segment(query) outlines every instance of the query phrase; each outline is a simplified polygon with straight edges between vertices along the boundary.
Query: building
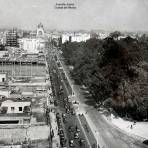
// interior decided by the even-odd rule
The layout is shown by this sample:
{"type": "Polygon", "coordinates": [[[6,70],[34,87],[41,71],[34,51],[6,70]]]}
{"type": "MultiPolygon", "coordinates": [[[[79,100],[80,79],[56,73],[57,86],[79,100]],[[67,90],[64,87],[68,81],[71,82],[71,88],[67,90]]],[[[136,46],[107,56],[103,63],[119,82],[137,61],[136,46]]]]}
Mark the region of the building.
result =
{"type": "Polygon", "coordinates": [[[90,34],[84,33],[66,33],[68,34],[63,34],[62,37],[62,43],[69,41],[72,42],[82,42],[83,41],[84,42],[89,39],[90,39],[90,34]]]}
{"type": "Polygon", "coordinates": [[[26,53],[39,53],[37,52],[42,51],[43,48],[44,50],[45,44],[45,40],[44,40],[40,38],[22,38],[18,40],[19,44],[19,47],[24,50],[28,52],[26,53]]]}
{"type": "Polygon", "coordinates": [[[0,112],[0,124],[29,124],[31,119],[30,112],[31,114],[31,102],[15,102],[11,100],[6,100],[2,102],[1,101],[0,112]]]}
{"type": "Polygon", "coordinates": [[[13,29],[6,32],[6,46],[17,47],[18,45],[18,41],[17,30],[15,29],[13,29]]]}
{"type": "Polygon", "coordinates": [[[37,31],[36,36],[39,37],[44,37],[45,35],[45,33],[44,28],[42,23],[40,23],[37,27],[37,31]]]}
{"type": "Polygon", "coordinates": [[[20,113],[24,113],[25,112],[25,108],[28,108],[30,111],[31,107],[31,102],[15,102],[11,100],[7,100],[1,103],[1,108],[7,108],[6,114],[18,113],[16,114],[20,113]]]}

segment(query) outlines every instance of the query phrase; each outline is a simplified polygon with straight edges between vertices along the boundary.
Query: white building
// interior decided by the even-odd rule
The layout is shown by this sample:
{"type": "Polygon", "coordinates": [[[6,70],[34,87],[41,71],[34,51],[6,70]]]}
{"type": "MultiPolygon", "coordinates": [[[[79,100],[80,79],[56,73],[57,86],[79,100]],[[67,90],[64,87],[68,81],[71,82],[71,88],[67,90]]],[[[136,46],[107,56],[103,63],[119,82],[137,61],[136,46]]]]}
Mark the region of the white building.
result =
{"type": "Polygon", "coordinates": [[[20,124],[30,124],[31,120],[30,111],[31,113],[31,102],[14,102],[11,100],[7,100],[2,102],[1,101],[0,112],[0,125],[3,124],[7,125],[10,124],[15,124],[13,125],[20,124]]]}
{"type": "Polygon", "coordinates": [[[109,33],[99,33],[98,35],[98,39],[104,39],[108,37],[109,35],[109,33]]]}
{"type": "Polygon", "coordinates": [[[84,33],[75,33],[71,34],[70,33],[66,34],[63,34],[62,37],[62,43],[67,42],[65,41],[70,41],[71,39],[71,42],[79,42],[84,41],[84,42],[89,39],[90,39],[90,34],[84,33]]]}
{"type": "Polygon", "coordinates": [[[45,46],[45,40],[44,40],[40,38],[21,38],[23,39],[19,39],[19,44],[20,48],[25,50],[26,51],[28,52],[26,53],[38,53],[39,51],[43,51],[42,50],[45,46]]]}
{"type": "Polygon", "coordinates": [[[1,109],[5,107],[6,109],[7,107],[7,112],[5,113],[9,114],[12,113],[10,114],[15,113],[24,113],[24,108],[27,107],[31,108],[31,102],[15,102],[11,100],[7,100],[3,102],[2,101],[1,108],[1,109]]]}
{"type": "Polygon", "coordinates": [[[84,33],[85,34],[78,33],[80,34],[74,34],[71,38],[72,43],[73,42],[77,41],[75,42],[81,42],[82,41],[86,42],[86,40],[90,39],[90,34],[84,33]]]}

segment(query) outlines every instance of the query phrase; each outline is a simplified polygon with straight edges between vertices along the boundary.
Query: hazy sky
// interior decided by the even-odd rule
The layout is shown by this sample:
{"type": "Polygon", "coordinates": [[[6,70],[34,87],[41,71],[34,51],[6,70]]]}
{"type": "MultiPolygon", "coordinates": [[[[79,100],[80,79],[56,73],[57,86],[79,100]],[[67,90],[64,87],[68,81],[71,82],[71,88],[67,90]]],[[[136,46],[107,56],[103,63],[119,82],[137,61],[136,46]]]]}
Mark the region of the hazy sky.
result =
{"type": "Polygon", "coordinates": [[[38,23],[41,21],[46,29],[94,29],[117,30],[148,30],[148,0],[0,0],[0,27],[18,27],[26,29],[35,29],[38,23]],[[54,7],[56,3],[64,3],[69,3],[73,2],[77,8],[73,10],[71,9],[63,10],[55,9],[54,7]]]}

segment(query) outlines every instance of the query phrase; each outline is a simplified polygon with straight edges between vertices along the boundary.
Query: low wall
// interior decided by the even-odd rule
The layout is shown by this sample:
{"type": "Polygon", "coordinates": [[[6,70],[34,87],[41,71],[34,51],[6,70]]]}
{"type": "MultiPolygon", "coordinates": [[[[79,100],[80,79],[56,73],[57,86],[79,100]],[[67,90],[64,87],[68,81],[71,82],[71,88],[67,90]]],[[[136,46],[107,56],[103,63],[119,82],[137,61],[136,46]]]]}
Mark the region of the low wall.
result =
{"type": "Polygon", "coordinates": [[[34,125],[36,126],[23,127],[5,128],[1,128],[0,131],[0,143],[13,143],[22,142],[26,139],[35,140],[49,139],[48,138],[50,134],[50,127],[46,125],[43,126],[39,125],[40,126],[34,125]]]}

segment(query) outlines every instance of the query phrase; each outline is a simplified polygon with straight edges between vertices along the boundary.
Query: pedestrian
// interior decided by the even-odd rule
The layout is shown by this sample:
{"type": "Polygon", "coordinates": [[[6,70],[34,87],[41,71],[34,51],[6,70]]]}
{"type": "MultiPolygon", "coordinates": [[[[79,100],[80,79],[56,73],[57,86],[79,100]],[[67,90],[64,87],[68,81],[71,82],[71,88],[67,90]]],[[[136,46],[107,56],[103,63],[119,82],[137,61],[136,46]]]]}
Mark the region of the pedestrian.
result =
{"type": "Polygon", "coordinates": [[[133,127],[132,123],[130,128],[132,129],[133,127]]]}

